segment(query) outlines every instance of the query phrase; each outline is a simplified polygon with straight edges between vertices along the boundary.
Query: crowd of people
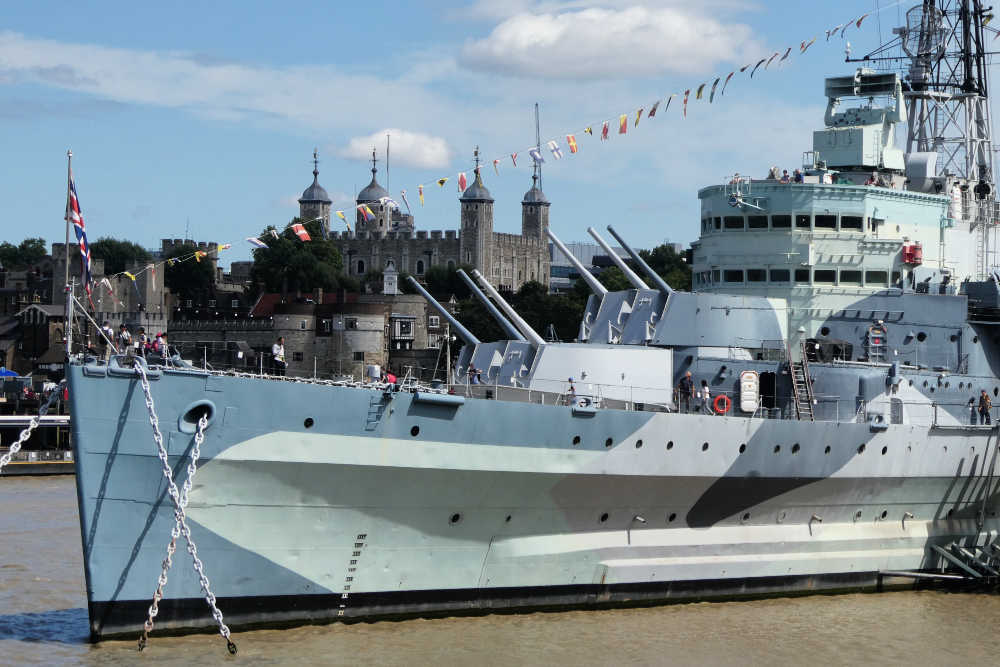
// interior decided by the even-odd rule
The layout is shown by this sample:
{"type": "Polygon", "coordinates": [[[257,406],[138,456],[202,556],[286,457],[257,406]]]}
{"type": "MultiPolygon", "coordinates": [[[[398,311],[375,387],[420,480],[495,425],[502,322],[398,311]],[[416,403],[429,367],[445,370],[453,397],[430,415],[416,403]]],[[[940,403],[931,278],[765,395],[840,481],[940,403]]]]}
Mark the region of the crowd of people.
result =
{"type": "Polygon", "coordinates": [[[105,321],[101,327],[96,342],[88,338],[87,349],[91,355],[106,358],[111,354],[132,354],[146,358],[162,358],[168,356],[168,345],[166,332],[158,332],[153,336],[147,334],[142,326],[138,327],[133,335],[127,325],[122,323],[116,333],[109,322],[105,321]]]}

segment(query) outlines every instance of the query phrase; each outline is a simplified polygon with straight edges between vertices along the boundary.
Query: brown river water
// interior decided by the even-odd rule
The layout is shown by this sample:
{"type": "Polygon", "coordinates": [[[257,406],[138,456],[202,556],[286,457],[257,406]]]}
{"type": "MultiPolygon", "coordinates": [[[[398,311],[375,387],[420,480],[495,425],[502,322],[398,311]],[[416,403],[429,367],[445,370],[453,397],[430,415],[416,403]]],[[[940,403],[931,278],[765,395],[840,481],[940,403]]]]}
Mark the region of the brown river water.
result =
{"type": "MultiPolygon", "coordinates": [[[[719,665],[998,664],[1000,660],[1000,595],[934,592],[903,592],[783,598],[746,602],[696,603],[637,609],[521,614],[315,626],[287,630],[234,633],[240,654],[230,658],[219,636],[152,637],[148,649],[139,655],[134,640],[88,644],[85,591],[73,477],[0,478],[0,665],[132,665],[136,664],[371,665],[719,665]]],[[[189,567],[186,554],[179,550],[174,567],[189,567]]],[[[156,573],[150,573],[150,592],[154,588],[156,573]]]]}

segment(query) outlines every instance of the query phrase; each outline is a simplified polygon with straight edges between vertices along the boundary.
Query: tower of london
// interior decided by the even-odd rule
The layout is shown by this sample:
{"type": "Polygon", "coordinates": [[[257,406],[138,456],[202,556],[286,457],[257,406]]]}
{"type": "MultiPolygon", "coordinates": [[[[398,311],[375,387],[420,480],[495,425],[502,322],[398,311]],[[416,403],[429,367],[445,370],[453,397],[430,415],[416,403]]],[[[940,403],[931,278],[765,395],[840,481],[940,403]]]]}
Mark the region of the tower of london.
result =
{"type": "Polygon", "coordinates": [[[499,289],[515,291],[527,282],[536,281],[548,287],[550,264],[547,235],[550,203],[538,186],[538,175],[534,174],[532,186],[522,198],[521,234],[494,232],[494,200],[483,182],[480,168],[477,162],[473,181],[459,197],[460,209],[459,230],[417,230],[413,216],[387,204],[385,199],[392,196],[378,182],[376,164],[373,156],[370,183],[357,194],[356,205],[367,205],[374,215],[370,221],[356,208],[354,231],[330,232],[330,198],[318,181],[318,168],[313,167],[314,180],[299,199],[301,219],[322,219],[324,231],[340,250],[347,274],[360,277],[371,270],[383,270],[391,265],[399,272],[421,277],[433,266],[457,267],[467,265],[476,268],[499,289]]]}

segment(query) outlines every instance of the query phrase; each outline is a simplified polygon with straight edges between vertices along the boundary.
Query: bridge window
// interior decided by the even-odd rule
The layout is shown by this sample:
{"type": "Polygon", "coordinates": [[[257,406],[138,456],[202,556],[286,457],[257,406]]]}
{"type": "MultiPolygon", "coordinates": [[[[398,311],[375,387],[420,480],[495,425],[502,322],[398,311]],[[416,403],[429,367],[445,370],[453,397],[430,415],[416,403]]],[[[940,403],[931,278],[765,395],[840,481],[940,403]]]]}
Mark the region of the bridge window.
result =
{"type": "Polygon", "coordinates": [[[888,279],[888,273],[885,271],[865,271],[865,283],[868,285],[873,285],[886,286],[888,279]]]}
{"type": "Polygon", "coordinates": [[[748,228],[753,229],[768,229],[768,220],[767,216],[759,215],[761,216],[747,216],[747,222],[748,228]]]}
{"type": "Polygon", "coordinates": [[[810,269],[795,269],[794,279],[796,283],[801,283],[806,284],[810,283],[810,269]]]}
{"type": "Polygon", "coordinates": [[[723,278],[725,282],[730,283],[740,283],[744,282],[743,271],[741,270],[725,270],[723,273],[723,278]]]}
{"type": "Polygon", "coordinates": [[[746,278],[748,282],[766,282],[766,270],[762,269],[747,269],[746,274],[746,278]]]}
{"type": "Polygon", "coordinates": [[[852,230],[863,231],[863,218],[859,216],[841,216],[841,230],[852,230]]]}
{"type": "Polygon", "coordinates": [[[836,270],[830,269],[818,269],[814,271],[814,282],[816,283],[833,284],[836,280],[836,270]]]}
{"type": "Polygon", "coordinates": [[[795,217],[795,224],[796,228],[803,229],[811,229],[811,215],[805,214],[797,214],[795,217]]]}
{"type": "Polygon", "coordinates": [[[719,269],[716,269],[712,270],[712,280],[716,283],[720,282],[721,278],[720,270],[719,269]]]}
{"type": "Polygon", "coordinates": [[[790,280],[790,271],[787,269],[772,269],[770,272],[770,281],[777,283],[788,283],[790,280]]]}
{"type": "Polygon", "coordinates": [[[729,230],[740,229],[744,229],[744,218],[741,216],[726,216],[724,219],[725,229],[729,230]]]}
{"type": "Polygon", "coordinates": [[[836,229],[837,225],[837,215],[815,215],[815,228],[836,229]]]}
{"type": "Polygon", "coordinates": [[[840,270],[840,284],[861,285],[862,279],[862,272],[859,270],[840,270]]]}
{"type": "Polygon", "coordinates": [[[771,224],[772,228],[791,228],[791,215],[771,215],[771,224]]]}
{"type": "Polygon", "coordinates": [[[714,220],[714,228],[717,230],[721,229],[721,217],[715,217],[714,220]]]}

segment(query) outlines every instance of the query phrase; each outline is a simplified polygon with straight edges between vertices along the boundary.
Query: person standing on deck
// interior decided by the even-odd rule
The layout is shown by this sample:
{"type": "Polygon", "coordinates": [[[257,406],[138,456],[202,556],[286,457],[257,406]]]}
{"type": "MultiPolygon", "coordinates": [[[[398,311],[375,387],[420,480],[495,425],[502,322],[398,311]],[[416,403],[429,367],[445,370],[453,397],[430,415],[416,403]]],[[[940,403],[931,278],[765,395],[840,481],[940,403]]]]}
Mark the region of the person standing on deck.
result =
{"type": "Polygon", "coordinates": [[[704,414],[712,414],[711,397],[710,389],[706,380],[702,380],[698,396],[701,400],[702,407],[701,408],[704,414]]]}
{"type": "Polygon", "coordinates": [[[978,406],[978,410],[980,419],[980,424],[991,424],[990,412],[991,406],[991,399],[985,390],[981,390],[978,406]]]}
{"type": "Polygon", "coordinates": [[[687,371],[678,384],[678,412],[690,412],[691,406],[691,400],[694,395],[695,390],[691,372],[687,371]]]}
{"type": "Polygon", "coordinates": [[[287,365],[285,358],[284,338],[279,336],[272,347],[272,354],[274,365],[274,371],[276,376],[284,376],[286,373],[287,365]]]}

